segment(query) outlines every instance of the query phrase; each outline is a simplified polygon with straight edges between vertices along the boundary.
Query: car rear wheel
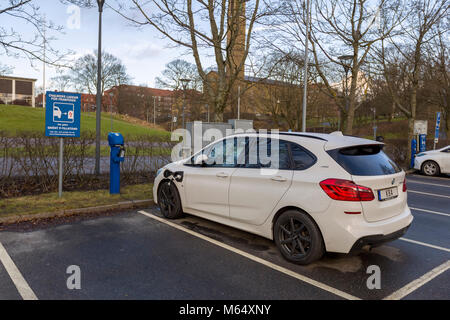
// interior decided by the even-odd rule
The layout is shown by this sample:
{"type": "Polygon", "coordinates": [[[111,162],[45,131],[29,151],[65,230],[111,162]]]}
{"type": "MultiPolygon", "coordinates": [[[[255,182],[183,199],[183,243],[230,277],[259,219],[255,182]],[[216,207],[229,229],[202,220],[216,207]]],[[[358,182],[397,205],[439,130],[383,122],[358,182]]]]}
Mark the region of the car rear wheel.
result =
{"type": "Polygon", "coordinates": [[[438,164],[434,161],[426,161],[422,166],[422,173],[428,176],[436,176],[440,174],[440,169],[438,164]]]}
{"type": "Polygon", "coordinates": [[[181,218],[183,215],[181,200],[177,189],[173,181],[163,181],[160,185],[158,189],[158,204],[160,208],[161,212],[166,218],[170,219],[174,219],[181,218]]]}
{"type": "Polygon", "coordinates": [[[274,238],[277,246],[284,258],[291,262],[304,265],[309,264],[321,258],[324,252],[324,246],[322,237],[320,231],[312,219],[306,214],[299,211],[290,210],[283,213],[277,220],[274,226],[274,238]]]}

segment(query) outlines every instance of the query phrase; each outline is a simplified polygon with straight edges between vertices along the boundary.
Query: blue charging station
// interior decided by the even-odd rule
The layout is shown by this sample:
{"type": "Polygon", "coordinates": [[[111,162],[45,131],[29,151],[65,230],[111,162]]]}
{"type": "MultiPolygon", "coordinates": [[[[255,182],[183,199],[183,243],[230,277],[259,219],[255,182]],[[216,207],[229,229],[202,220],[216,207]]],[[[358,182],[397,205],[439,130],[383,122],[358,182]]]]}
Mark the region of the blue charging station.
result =
{"type": "Polygon", "coordinates": [[[110,148],[110,194],[120,194],[120,163],[124,161],[125,150],[124,145],[124,139],[122,135],[123,134],[110,132],[108,135],[108,140],[110,148]]]}
{"type": "Polygon", "coordinates": [[[415,155],[417,151],[417,141],[414,137],[411,141],[411,157],[410,168],[414,168],[415,155]]]}
{"type": "Polygon", "coordinates": [[[419,152],[425,152],[426,150],[426,135],[424,134],[420,134],[419,137],[419,152]]]}

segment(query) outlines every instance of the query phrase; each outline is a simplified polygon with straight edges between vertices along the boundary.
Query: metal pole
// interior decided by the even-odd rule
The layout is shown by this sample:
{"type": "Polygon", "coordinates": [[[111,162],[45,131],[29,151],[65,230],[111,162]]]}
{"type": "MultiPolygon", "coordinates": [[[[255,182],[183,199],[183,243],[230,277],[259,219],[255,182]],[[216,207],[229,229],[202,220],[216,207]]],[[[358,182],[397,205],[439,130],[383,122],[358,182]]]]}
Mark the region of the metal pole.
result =
{"type": "Polygon", "coordinates": [[[207,104],[207,120],[208,124],[210,121],[210,117],[209,104],[207,104]]]}
{"type": "Polygon", "coordinates": [[[46,17],[44,14],[44,18],[43,37],[44,37],[43,42],[44,40],[43,47],[43,91],[43,109],[47,108],[46,107],[46,17]]]}
{"type": "Polygon", "coordinates": [[[306,5],[306,33],[305,46],[304,69],[304,85],[303,100],[302,123],[302,132],[306,132],[306,121],[307,101],[307,92],[308,70],[308,64],[309,58],[308,60],[309,48],[309,39],[310,17],[310,0],[306,0],[307,4],[306,5]]]}
{"type": "Polygon", "coordinates": [[[155,126],[156,124],[156,95],[154,98],[154,102],[153,115],[154,120],[153,122],[155,126]]]}
{"type": "Polygon", "coordinates": [[[64,139],[62,138],[60,138],[59,163],[59,169],[58,188],[58,195],[60,199],[62,196],[63,175],[63,161],[64,143],[64,139]]]}
{"type": "Polygon", "coordinates": [[[238,86],[238,112],[237,117],[239,121],[240,119],[240,86],[238,86]]]}
{"type": "Polygon", "coordinates": [[[98,53],[97,72],[97,83],[96,106],[96,145],[95,172],[96,176],[100,174],[100,152],[101,130],[101,101],[102,97],[101,86],[101,78],[102,72],[101,74],[102,58],[102,48],[101,44],[102,40],[102,20],[103,2],[98,2],[99,6],[99,23],[98,46],[98,50],[97,55],[98,53]]]}
{"type": "Polygon", "coordinates": [[[186,91],[184,87],[183,90],[183,99],[182,116],[182,128],[185,129],[185,111],[186,95],[186,91]]]}

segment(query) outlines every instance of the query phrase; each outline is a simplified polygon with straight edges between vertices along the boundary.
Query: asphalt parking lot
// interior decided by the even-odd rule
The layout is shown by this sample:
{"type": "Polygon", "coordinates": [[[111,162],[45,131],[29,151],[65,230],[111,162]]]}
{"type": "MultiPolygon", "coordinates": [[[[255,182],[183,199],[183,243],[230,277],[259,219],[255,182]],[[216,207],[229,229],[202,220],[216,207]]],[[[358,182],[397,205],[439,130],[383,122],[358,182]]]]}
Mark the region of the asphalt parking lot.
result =
{"type": "Polygon", "coordinates": [[[163,220],[155,207],[140,211],[129,211],[101,217],[79,218],[67,222],[5,227],[0,234],[0,299],[246,299],[450,299],[450,177],[431,178],[417,175],[408,175],[408,202],[415,218],[411,227],[403,238],[371,250],[352,255],[327,254],[323,259],[309,266],[297,266],[283,260],[272,242],[265,239],[192,216],[174,221],[163,220]],[[81,289],[68,289],[67,280],[70,275],[66,271],[70,265],[79,266],[81,273],[81,289]],[[368,267],[374,265],[380,267],[381,289],[367,288],[368,267]]]}

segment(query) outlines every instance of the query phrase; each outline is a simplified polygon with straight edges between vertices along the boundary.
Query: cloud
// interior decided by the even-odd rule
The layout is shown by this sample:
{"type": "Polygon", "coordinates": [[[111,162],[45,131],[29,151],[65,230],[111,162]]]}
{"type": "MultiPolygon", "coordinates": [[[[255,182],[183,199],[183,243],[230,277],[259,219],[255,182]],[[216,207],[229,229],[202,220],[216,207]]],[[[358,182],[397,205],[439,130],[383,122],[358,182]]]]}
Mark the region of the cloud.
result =
{"type": "Polygon", "coordinates": [[[131,60],[139,61],[151,58],[155,58],[161,55],[163,51],[163,47],[151,42],[141,42],[139,43],[130,44],[128,43],[123,44],[116,50],[112,49],[112,53],[122,59],[130,61],[131,60]]]}

